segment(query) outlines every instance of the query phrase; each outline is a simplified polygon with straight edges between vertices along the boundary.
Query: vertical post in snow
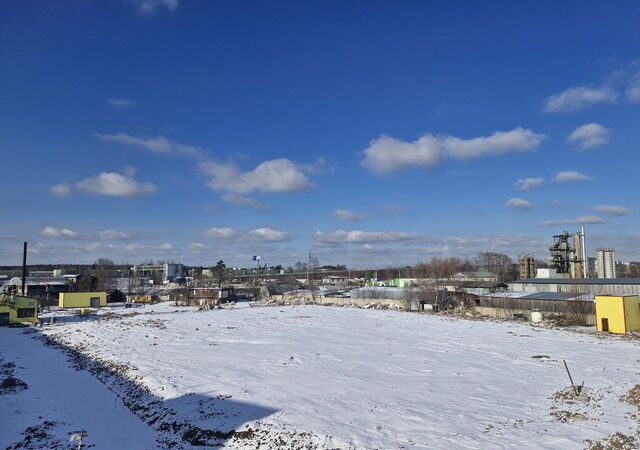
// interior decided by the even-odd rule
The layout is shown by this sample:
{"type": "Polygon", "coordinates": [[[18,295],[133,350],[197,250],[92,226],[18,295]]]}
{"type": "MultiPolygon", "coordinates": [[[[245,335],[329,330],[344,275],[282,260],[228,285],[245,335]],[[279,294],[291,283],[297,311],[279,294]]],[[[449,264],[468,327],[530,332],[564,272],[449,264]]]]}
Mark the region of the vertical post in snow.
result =
{"type": "Polygon", "coordinates": [[[568,366],[565,359],[563,362],[569,378],[570,380],[571,385],[575,395],[578,396],[579,394],[579,393],[572,379],[572,377],[568,368],[568,366]]]}

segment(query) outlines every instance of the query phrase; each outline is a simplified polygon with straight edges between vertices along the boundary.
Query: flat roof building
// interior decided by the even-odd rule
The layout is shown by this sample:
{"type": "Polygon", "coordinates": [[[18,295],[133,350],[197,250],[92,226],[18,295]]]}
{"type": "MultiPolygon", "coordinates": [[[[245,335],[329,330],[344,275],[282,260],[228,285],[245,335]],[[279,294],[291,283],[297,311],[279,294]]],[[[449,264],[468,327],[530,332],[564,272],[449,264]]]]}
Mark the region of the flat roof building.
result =
{"type": "Polygon", "coordinates": [[[540,292],[551,292],[571,294],[588,294],[591,300],[594,300],[596,295],[640,295],[640,279],[636,278],[615,278],[603,279],[599,278],[583,279],[553,278],[545,279],[535,278],[537,279],[520,280],[508,282],[508,291],[535,293],[540,292]]]}

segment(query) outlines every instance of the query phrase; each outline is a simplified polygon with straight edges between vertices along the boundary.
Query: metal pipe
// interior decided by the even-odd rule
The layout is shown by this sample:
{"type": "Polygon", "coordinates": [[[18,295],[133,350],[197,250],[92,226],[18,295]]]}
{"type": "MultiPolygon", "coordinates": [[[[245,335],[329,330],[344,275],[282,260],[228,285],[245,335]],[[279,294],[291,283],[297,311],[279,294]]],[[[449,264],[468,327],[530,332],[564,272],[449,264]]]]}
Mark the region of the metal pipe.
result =
{"type": "Polygon", "coordinates": [[[25,289],[26,283],[26,279],[27,271],[26,267],[27,253],[27,243],[25,240],[23,248],[23,259],[22,270],[21,295],[24,296],[26,295],[25,289]]]}
{"type": "Polygon", "coordinates": [[[584,224],[581,228],[582,240],[582,247],[583,269],[583,278],[588,278],[588,259],[586,251],[586,240],[585,229],[584,224]]]}

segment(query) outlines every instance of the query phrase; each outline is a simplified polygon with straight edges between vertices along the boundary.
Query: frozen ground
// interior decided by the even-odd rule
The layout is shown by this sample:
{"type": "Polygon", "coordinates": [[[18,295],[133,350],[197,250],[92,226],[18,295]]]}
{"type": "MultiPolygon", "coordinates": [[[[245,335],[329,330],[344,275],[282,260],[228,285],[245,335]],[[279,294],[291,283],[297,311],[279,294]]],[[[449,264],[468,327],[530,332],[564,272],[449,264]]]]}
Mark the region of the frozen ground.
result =
{"type": "Polygon", "coordinates": [[[19,441],[26,427],[52,421],[47,433],[57,437],[83,427],[89,430],[89,442],[99,448],[191,448],[191,444],[230,448],[321,448],[395,449],[586,448],[589,442],[617,432],[633,437],[638,430],[632,415],[637,409],[619,399],[640,382],[640,346],[629,341],[534,328],[525,324],[468,321],[397,312],[311,306],[231,309],[199,312],[189,308],[175,308],[167,303],[130,310],[122,308],[94,319],[60,318],[60,323],[44,327],[43,332],[23,334],[21,329],[0,329],[0,358],[16,364],[14,377],[26,381],[28,389],[0,395],[0,416],[10,418],[0,434],[0,449],[19,441]],[[568,380],[561,360],[566,359],[577,382],[584,381],[589,402],[566,399],[568,380]],[[62,356],[56,342],[74,350],[62,356]],[[128,446],[115,441],[135,438],[128,446]]]}

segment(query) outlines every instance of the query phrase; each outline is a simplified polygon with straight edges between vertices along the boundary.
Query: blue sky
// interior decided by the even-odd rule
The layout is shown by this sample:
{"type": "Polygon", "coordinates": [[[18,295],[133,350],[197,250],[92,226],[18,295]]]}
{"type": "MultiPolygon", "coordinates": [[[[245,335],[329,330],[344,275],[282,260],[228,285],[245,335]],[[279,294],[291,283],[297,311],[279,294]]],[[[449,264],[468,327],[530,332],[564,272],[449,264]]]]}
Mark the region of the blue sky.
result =
{"type": "Polygon", "coordinates": [[[159,259],[211,265],[221,258],[233,265],[250,265],[251,254],[262,254],[267,263],[293,264],[312,251],[323,264],[346,263],[353,267],[411,264],[437,256],[471,256],[482,250],[501,251],[514,257],[525,251],[545,258],[553,234],[587,225],[589,253],[602,246],[614,247],[619,260],[640,260],[638,151],[640,144],[640,7],[637,2],[343,2],[209,2],[182,0],[117,0],[53,2],[7,1],[0,12],[0,143],[3,165],[0,264],[19,264],[20,242],[31,242],[31,262],[90,262],[101,256],[125,263],[159,259]]]}

